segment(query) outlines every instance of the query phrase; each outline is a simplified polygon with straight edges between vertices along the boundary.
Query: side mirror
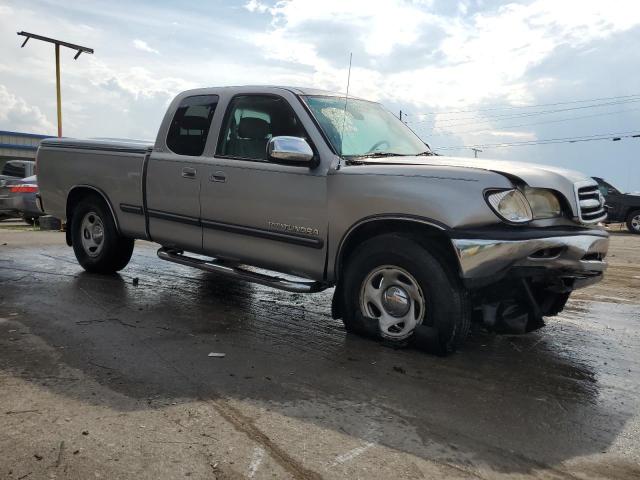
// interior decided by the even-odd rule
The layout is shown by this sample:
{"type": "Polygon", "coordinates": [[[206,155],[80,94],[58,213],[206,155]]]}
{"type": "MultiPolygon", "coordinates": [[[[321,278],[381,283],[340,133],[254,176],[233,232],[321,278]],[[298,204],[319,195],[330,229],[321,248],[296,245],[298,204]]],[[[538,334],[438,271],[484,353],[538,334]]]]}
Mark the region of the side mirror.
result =
{"type": "Polygon", "coordinates": [[[287,136],[277,136],[271,138],[267,145],[267,156],[270,161],[281,164],[305,166],[313,166],[314,155],[313,151],[305,139],[297,137],[287,136]]]}

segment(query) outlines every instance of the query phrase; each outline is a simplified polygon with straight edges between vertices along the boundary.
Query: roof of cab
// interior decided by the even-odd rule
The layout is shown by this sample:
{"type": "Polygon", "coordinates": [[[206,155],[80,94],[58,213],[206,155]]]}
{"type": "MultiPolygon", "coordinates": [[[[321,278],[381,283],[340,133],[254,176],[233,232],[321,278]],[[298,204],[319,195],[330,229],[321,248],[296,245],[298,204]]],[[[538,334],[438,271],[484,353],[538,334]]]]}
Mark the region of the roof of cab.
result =
{"type": "MultiPolygon", "coordinates": [[[[196,94],[202,94],[206,91],[213,93],[217,91],[228,90],[234,91],[234,93],[240,93],[250,91],[251,89],[270,90],[286,90],[298,95],[322,96],[345,97],[345,93],[313,88],[272,85],[239,85],[237,86],[211,87],[194,89],[185,91],[180,94],[181,97],[196,94]]],[[[359,99],[360,98],[350,95],[349,98],[359,99]]]]}

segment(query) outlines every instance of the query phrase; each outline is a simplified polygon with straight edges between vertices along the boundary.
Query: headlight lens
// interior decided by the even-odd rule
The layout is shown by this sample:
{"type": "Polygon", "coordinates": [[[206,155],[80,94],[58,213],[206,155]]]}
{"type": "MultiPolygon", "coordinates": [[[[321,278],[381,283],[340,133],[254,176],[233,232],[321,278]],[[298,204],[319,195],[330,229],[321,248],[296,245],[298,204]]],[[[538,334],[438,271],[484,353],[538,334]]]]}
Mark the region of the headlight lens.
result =
{"type": "Polygon", "coordinates": [[[529,203],[535,219],[545,219],[557,217],[561,215],[561,205],[556,195],[551,191],[543,189],[531,188],[525,188],[524,194],[528,202],[529,203]]]}
{"type": "Polygon", "coordinates": [[[517,189],[500,191],[488,194],[486,198],[489,204],[498,215],[508,222],[513,223],[525,223],[533,220],[533,214],[529,203],[523,194],[517,189]]]}

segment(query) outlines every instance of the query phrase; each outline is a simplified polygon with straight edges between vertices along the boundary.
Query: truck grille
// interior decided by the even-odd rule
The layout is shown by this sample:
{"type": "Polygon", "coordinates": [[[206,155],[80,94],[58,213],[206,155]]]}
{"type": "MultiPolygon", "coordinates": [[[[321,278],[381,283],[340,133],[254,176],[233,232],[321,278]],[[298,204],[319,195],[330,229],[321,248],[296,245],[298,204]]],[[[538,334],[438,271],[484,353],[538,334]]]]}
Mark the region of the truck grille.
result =
{"type": "Polygon", "coordinates": [[[578,214],[581,221],[586,224],[590,224],[597,223],[605,219],[607,214],[604,205],[604,200],[599,190],[597,185],[583,185],[585,186],[576,185],[576,189],[578,205],[578,214]]]}

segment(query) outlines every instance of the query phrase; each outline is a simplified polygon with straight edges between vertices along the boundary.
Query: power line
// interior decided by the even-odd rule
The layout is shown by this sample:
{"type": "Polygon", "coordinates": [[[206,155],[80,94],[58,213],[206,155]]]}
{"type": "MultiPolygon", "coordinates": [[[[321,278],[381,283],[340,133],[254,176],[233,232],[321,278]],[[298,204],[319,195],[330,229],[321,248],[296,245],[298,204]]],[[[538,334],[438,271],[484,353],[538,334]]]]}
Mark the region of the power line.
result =
{"type": "MultiPolygon", "coordinates": [[[[444,123],[447,126],[463,126],[476,124],[478,120],[492,120],[494,121],[502,119],[522,118],[534,116],[552,114],[570,111],[580,110],[584,109],[618,105],[640,102],[640,96],[639,98],[627,100],[603,103],[558,109],[547,110],[536,112],[530,112],[515,114],[508,114],[492,116],[484,116],[468,117],[460,119],[443,120],[438,122],[438,124],[444,123]],[[475,117],[477,121],[468,122],[464,122],[464,120],[470,120],[475,117]],[[463,119],[463,123],[459,121],[463,119]]],[[[429,119],[410,123],[413,125],[418,125],[433,121],[433,119],[429,119]]]]}
{"type": "Polygon", "coordinates": [[[632,132],[634,135],[616,134],[606,134],[581,137],[571,137],[552,139],[535,140],[518,142],[508,142],[492,144],[481,144],[454,146],[432,147],[435,149],[437,148],[441,150],[452,149],[471,149],[475,147],[490,148],[498,148],[516,146],[541,145],[546,144],[571,143],[576,143],[589,141],[606,140],[611,140],[615,141],[620,140],[623,138],[640,138],[640,133],[632,132]]]}
{"type": "Polygon", "coordinates": [[[500,148],[516,146],[522,146],[565,143],[576,143],[603,140],[609,140],[618,141],[624,138],[640,138],[640,131],[628,131],[630,132],[612,133],[606,133],[575,137],[570,137],[536,140],[517,142],[509,142],[490,144],[479,144],[452,146],[433,147],[434,150],[456,150],[460,149],[487,148],[500,148]]]}
{"type": "Polygon", "coordinates": [[[595,102],[597,101],[622,99],[636,97],[640,96],[640,94],[630,94],[630,95],[606,97],[578,100],[550,103],[546,103],[529,105],[508,105],[490,108],[449,111],[436,111],[421,113],[405,113],[405,115],[416,116],[436,115],[466,113],[481,112],[503,110],[532,108],[552,106],[566,105],[580,103],[595,102]]]}
{"type": "MultiPolygon", "coordinates": [[[[632,108],[634,109],[621,110],[610,112],[605,112],[568,118],[566,118],[551,120],[512,125],[508,125],[496,127],[502,129],[539,125],[562,122],[595,117],[626,113],[640,110],[640,108],[632,108]]],[[[429,136],[454,136],[468,134],[482,133],[494,130],[490,128],[489,129],[479,130],[468,130],[460,132],[440,133],[430,133],[429,136]]]]}

